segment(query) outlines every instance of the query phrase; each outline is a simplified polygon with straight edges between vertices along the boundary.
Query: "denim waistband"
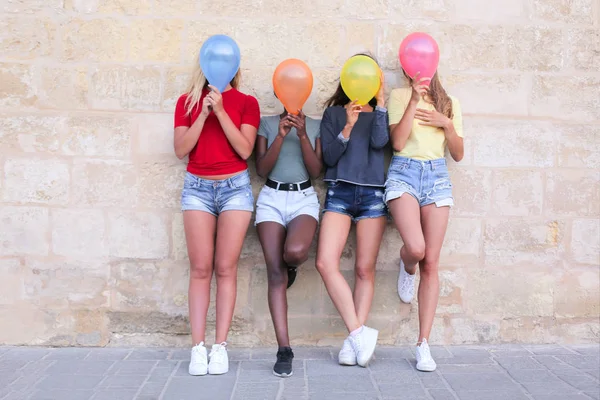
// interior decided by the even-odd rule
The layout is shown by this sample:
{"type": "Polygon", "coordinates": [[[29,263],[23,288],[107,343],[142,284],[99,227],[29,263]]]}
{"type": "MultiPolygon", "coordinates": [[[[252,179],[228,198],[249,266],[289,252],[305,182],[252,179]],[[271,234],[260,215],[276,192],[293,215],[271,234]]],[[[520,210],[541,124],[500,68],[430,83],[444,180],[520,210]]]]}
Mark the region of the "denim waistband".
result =
{"type": "Polygon", "coordinates": [[[392,161],[392,166],[398,167],[403,166],[422,169],[425,170],[434,170],[440,168],[447,168],[447,163],[445,158],[441,158],[432,160],[420,160],[399,156],[393,156],[392,161]]]}
{"type": "Polygon", "coordinates": [[[186,172],[185,180],[197,186],[205,185],[209,186],[218,187],[229,187],[234,188],[242,186],[250,183],[250,177],[247,169],[238,174],[226,179],[220,180],[215,180],[203,179],[196,176],[188,172],[186,172]]]}

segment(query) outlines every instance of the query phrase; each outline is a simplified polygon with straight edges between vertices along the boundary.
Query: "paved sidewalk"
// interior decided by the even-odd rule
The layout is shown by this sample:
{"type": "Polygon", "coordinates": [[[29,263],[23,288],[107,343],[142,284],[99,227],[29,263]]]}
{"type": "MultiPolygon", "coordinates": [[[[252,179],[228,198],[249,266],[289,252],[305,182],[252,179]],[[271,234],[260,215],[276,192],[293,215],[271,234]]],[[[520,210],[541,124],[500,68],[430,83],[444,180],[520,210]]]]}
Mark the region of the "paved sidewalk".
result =
{"type": "Polygon", "coordinates": [[[167,400],[274,399],[333,399],[352,400],[358,399],[501,400],[577,400],[600,398],[599,370],[600,347],[596,345],[572,346],[478,346],[434,347],[432,351],[439,368],[435,373],[416,372],[412,348],[378,348],[375,359],[368,368],[337,366],[335,358],[337,349],[323,348],[295,348],[294,376],[287,379],[275,378],[271,372],[275,353],[273,349],[231,349],[229,374],[222,376],[190,377],[187,373],[189,349],[95,349],[73,348],[59,349],[37,348],[0,348],[0,400],[47,400],[140,400],[163,399],[167,400]]]}

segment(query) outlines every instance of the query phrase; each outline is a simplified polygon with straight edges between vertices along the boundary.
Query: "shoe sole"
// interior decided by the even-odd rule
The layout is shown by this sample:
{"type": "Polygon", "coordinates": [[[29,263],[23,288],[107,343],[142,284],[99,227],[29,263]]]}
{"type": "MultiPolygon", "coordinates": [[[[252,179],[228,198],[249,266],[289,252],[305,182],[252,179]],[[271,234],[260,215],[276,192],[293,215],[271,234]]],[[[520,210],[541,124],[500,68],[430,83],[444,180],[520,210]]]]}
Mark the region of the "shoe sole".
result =
{"type": "Polygon", "coordinates": [[[436,370],[436,366],[434,367],[422,367],[416,366],[416,369],[422,372],[434,372],[436,370]]]}
{"type": "Polygon", "coordinates": [[[205,373],[192,373],[188,371],[189,375],[194,376],[204,376],[208,374],[207,372],[205,373]]]}
{"type": "Polygon", "coordinates": [[[339,362],[339,365],[344,366],[355,366],[358,364],[356,363],[351,363],[339,362]]]}
{"type": "Polygon", "coordinates": [[[220,372],[210,372],[209,370],[208,374],[211,375],[223,375],[228,373],[228,371],[220,372]]]}
{"type": "Polygon", "coordinates": [[[273,369],[273,375],[281,378],[287,378],[292,376],[293,375],[293,371],[288,374],[282,373],[284,374],[280,374],[276,373],[273,369]]]}

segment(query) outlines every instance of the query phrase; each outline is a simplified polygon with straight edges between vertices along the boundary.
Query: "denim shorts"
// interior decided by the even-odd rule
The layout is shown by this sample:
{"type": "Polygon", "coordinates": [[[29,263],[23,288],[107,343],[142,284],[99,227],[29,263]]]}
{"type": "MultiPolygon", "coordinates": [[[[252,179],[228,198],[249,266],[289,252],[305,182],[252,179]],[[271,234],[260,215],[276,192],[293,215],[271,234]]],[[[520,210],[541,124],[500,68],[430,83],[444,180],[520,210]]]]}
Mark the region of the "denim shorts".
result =
{"type": "Polygon", "coordinates": [[[356,222],[362,219],[371,218],[387,217],[387,208],[384,201],[384,189],[380,187],[363,186],[341,181],[335,182],[327,182],[328,186],[324,209],[323,212],[334,212],[350,216],[353,221],[356,222]]]}
{"type": "Polygon", "coordinates": [[[319,221],[319,210],[320,206],[317,194],[315,190],[312,186],[304,190],[298,191],[289,191],[277,190],[265,185],[259,194],[256,206],[256,212],[255,225],[265,222],[275,222],[285,227],[295,218],[301,215],[309,215],[319,221]]]}
{"type": "Polygon", "coordinates": [[[434,203],[438,207],[453,206],[452,186],[445,158],[443,158],[427,161],[422,161],[398,156],[394,156],[390,165],[387,178],[385,198],[386,204],[391,201],[400,197],[406,193],[414,197],[419,202],[420,208],[434,203]]]}
{"type": "Polygon", "coordinates": [[[182,193],[181,206],[182,211],[203,211],[216,216],[225,211],[247,211],[252,212],[254,208],[254,199],[250,182],[248,171],[246,170],[228,179],[220,180],[208,180],[199,178],[188,172],[185,177],[184,186],[182,193]]]}

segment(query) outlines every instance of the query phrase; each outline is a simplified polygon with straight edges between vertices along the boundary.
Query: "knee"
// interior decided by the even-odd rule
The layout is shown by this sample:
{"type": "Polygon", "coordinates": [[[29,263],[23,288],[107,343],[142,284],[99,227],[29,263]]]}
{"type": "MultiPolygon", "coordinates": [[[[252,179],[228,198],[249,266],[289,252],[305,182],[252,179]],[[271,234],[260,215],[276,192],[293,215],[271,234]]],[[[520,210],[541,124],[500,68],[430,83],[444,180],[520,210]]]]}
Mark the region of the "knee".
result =
{"type": "Polygon", "coordinates": [[[327,259],[323,258],[317,258],[316,263],[316,267],[318,271],[322,276],[328,274],[328,273],[331,268],[331,264],[327,259]]]}
{"type": "Polygon", "coordinates": [[[190,278],[195,279],[204,280],[212,278],[212,265],[205,262],[190,262],[190,278]]]}
{"type": "Polygon", "coordinates": [[[408,257],[414,260],[420,261],[424,259],[425,255],[425,243],[423,242],[418,242],[414,243],[410,242],[405,243],[405,247],[408,257]]]}
{"type": "Polygon", "coordinates": [[[291,266],[298,266],[304,263],[308,258],[308,254],[309,246],[301,244],[289,244],[291,245],[286,244],[283,257],[286,263],[291,266]]]}
{"type": "Polygon", "coordinates": [[[271,287],[287,286],[287,271],[280,266],[275,268],[268,268],[267,272],[268,280],[268,286],[271,287]]]}
{"type": "Polygon", "coordinates": [[[217,260],[215,263],[215,274],[218,279],[237,279],[237,264],[227,261],[221,261],[217,260]]]}
{"type": "Polygon", "coordinates": [[[355,268],[355,272],[356,280],[367,281],[374,281],[375,277],[375,268],[373,265],[361,263],[357,263],[356,267],[355,268]]]}
{"type": "Polygon", "coordinates": [[[437,277],[438,275],[439,263],[439,257],[425,257],[425,258],[422,263],[420,268],[422,277],[423,276],[432,276],[437,277]]]}

